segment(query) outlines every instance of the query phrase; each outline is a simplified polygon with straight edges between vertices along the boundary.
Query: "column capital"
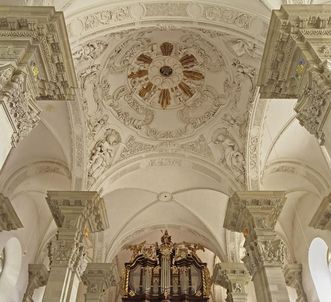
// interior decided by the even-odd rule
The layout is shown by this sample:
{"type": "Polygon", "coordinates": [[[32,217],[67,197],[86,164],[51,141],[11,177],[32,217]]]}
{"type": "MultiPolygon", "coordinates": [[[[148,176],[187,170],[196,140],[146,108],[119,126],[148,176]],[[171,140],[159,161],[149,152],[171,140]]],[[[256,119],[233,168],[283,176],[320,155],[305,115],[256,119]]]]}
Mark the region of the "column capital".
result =
{"type": "Polygon", "coordinates": [[[75,229],[78,227],[76,219],[81,218],[86,222],[86,227],[88,227],[90,232],[98,232],[107,229],[109,226],[108,218],[103,198],[101,198],[98,192],[92,191],[48,191],[46,199],[55,221],[59,228],[75,229]]]}
{"type": "Polygon", "coordinates": [[[113,269],[114,271],[114,265],[110,263],[88,263],[86,269],[81,277],[84,284],[87,286],[86,301],[99,301],[106,290],[112,286],[115,280],[114,274],[113,269]]]}
{"type": "Polygon", "coordinates": [[[0,42],[3,50],[0,55],[1,64],[0,71],[0,103],[4,108],[13,128],[12,145],[14,146],[22,140],[38,123],[40,119],[40,109],[36,101],[43,100],[53,101],[63,100],[67,101],[75,99],[75,88],[78,87],[77,81],[63,14],[55,11],[53,7],[19,6],[14,9],[9,6],[0,6],[0,17],[2,21],[0,29],[0,42]]]}
{"type": "Polygon", "coordinates": [[[310,226],[316,228],[316,229],[327,230],[331,231],[331,193],[325,197],[322,201],[319,207],[313,217],[309,225],[310,226]]]}
{"type": "Polygon", "coordinates": [[[247,302],[247,294],[245,290],[245,285],[250,281],[251,277],[248,272],[244,264],[242,263],[217,263],[214,269],[213,280],[214,283],[223,287],[227,289],[227,295],[226,302],[247,302]]]}
{"type": "Polygon", "coordinates": [[[286,285],[295,288],[297,293],[297,302],[308,302],[307,297],[303,287],[302,280],[302,265],[297,263],[293,263],[291,264],[286,264],[283,269],[286,285]]]}
{"type": "Polygon", "coordinates": [[[245,236],[246,236],[253,231],[256,233],[262,232],[266,234],[271,232],[273,235],[275,225],[286,200],[285,192],[281,191],[248,191],[244,192],[237,192],[229,199],[224,222],[224,227],[232,231],[239,232],[243,232],[245,236]]]}
{"type": "Polygon", "coordinates": [[[295,109],[299,123],[323,143],[325,135],[323,128],[331,108],[331,97],[330,68],[331,50],[330,46],[331,40],[331,25],[328,21],[331,11],[331,5],[284,5],[278,10],[274,10],[272,14],[258,81],[260,88],[261,98],[299,98],[295,109]]]}
{"type": "Polygon", "coordinates": [[[3,231],[9,231],[19,229],[17,228],[22,228],[23,226],[20,220],[11,204],[10,200],[2,194],[0,192],[0,232],[3,231]]]}
{"type": "Polygon", "coordinates": [[[23,302],[33,302],[33,299],[32,299],[34,291],[38,288],[47,284],[47,281],[49,276],[49,272],[45,266],[44,264],[29,264],[28,267],[29,276],[27,288],[23,298],[23,302]]]}

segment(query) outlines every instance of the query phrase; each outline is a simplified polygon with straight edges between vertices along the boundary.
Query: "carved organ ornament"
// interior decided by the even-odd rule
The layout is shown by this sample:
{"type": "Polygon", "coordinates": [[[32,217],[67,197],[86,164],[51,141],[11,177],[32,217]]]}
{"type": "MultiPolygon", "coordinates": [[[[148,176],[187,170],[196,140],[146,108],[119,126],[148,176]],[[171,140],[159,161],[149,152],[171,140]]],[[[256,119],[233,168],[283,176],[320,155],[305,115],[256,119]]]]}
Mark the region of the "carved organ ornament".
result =
{"type": "Polygon", "coordinates": [[[136,245],[131,245],[126,248],[132,252],[132,257],[131,261],[125,264],[125,271],[122,280],[122,302],[139,301],[209,301],[211,281],[209,271],[206,264],[201,261],[195,251],[205,249],[199,244],[183,242],[179,243],[173,243],[166,230],[161,239],[161,244],[147,244],[146,241],[136,245]]]}

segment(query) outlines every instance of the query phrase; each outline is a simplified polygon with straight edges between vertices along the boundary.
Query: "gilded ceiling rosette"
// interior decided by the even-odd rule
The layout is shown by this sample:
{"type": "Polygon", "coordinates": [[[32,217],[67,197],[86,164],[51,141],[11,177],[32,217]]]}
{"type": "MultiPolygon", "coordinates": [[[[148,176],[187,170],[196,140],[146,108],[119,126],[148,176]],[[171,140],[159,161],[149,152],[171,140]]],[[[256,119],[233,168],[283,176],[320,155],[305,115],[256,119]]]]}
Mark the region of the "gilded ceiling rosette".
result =
{"type": "Polygon", "coordinates": [[[169,42],[163,42],[161,45],[153,44],[150,50],[140,53],[130,67],[128,75],[129,84],[136,95],[146,103],[157,109],[159,108],[166,109],[174,108],[184,104],[197,93],[198,90],[203,86],[205,76],[201,64],[194,55],[189,51],[183,53],[176,50],[174,44],[169,42]]]}

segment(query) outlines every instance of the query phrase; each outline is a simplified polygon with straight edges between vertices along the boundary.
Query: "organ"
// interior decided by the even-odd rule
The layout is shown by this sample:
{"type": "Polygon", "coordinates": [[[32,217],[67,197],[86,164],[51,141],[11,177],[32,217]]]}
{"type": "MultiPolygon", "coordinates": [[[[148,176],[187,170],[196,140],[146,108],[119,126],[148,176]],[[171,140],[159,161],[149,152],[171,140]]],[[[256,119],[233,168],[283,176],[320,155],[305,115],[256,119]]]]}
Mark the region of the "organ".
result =
{"type": "Polygon", "coordinates": [[[153,301],[157,302],[180,301],[186,302],[193,301],[209,301],[211,282],[209,271],[206,264],[201,261],[196,252],[198,250],[205,250],[200,244],[184,242],[178,243],[174,243],[166,230],[161,238],[161,244],[147,244],[146,241],[136,245],[131,245],[127,247],[132,253],[131,261],[125,264],[125,271],[123,276],[122,285],[123,296],[122,297],[123,302],[153,301]]]}

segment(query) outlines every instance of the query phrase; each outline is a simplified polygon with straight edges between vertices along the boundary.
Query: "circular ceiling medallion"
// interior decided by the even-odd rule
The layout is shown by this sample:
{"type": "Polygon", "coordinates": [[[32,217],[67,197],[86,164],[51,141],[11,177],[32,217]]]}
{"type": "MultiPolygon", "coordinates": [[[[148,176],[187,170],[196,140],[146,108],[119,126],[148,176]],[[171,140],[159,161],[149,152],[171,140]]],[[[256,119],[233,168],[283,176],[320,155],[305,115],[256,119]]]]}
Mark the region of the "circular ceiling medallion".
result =
{"type": "Polygon", "coordinates": [[[161,201],[167,202],[168,201],[172,201],[173,196],[172,195],[170,192],[163,192],[158,195],[158,200],[161,201]]]}
{"type": "Polygon", "coordinates": [[[153,45],[151,50],[141,53],[134,59],[128,71],[128,78],[129,84],[134,94],[143,101],[155,109],[172,109],[182,107],[190,99],[194,97],[204,84],[204,70],[194,54],[188,51],[184,52],[178,51],[173,43],[165,42],[160,45],[153,45]]]}

